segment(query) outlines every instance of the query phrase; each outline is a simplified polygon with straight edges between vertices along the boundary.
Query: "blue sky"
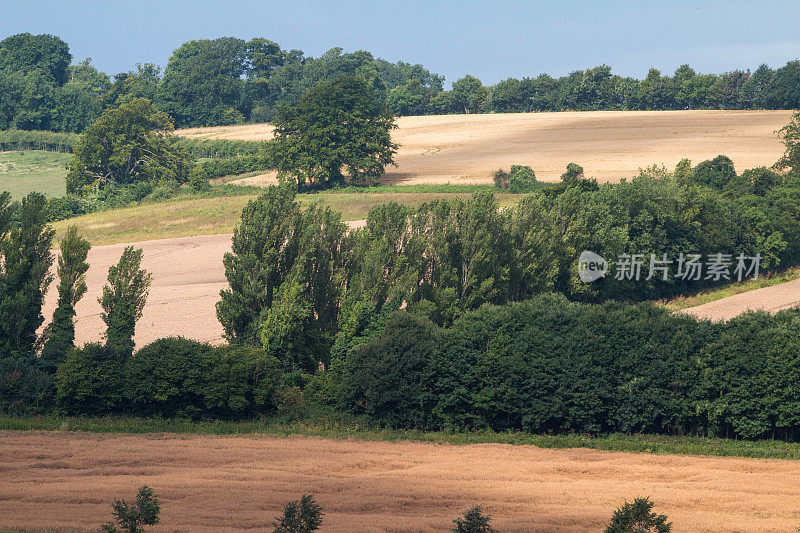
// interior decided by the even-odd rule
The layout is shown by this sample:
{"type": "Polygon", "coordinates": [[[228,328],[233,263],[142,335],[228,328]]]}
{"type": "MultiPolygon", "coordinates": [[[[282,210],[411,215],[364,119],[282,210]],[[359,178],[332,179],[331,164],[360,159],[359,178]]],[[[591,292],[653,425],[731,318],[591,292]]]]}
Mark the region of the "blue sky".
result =
{"type": "Polygon", "coordinates": [[[257,36],[272,39],[285,48],[297,48],[314,57],[336,45],[348,51],[364,49],[386,59],[420,63],[447,78],[447,84],[468,73],[478,76],[485,83],[543,73],[555,75],[606,63],[618,74],[643,77],[651,66],[670,73],[679,65],[687,62],[699,72],[721,72],[735,68],[756,68],[762,61],[775,67],[800,56],[800,1],[616,1],[612,2],[456,1],[352,1],[348,2],[270,1],[89,1],[0,1],[0,38],[19,32],[56,34],[69,43],[75,60],[91,57],[98,68],[110,74],[129,70],[138,62],[154,62],[164,67],[173,49],[189,39],[233,36],[246,39],[257,36]]]}

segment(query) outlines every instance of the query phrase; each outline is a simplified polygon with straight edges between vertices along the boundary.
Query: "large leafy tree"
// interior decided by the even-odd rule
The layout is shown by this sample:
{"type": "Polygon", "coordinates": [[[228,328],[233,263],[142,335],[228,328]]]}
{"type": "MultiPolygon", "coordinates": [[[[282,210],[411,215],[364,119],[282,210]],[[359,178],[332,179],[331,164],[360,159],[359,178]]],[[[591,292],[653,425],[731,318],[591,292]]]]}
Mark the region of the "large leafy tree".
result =
{"type": "Polygon", "coordinates": [[[37,72],[49,83],[60,86],[68,81],[68,68],[72,57],[69,51],[69,46],[61,38],[48,34],[34,35],[27,33],[21,33],[9,37],[0,42],[0,71],[17,72],[25,74],[32,72],[37,72]]]}
{"type": "Polygon", "coordinates": [[[488,92],[479,79],[471,75],[467,75],[453,83],[451,94],[451,102],[455,112],[472,113],[480,112],[488,96],[488,92]]]}
{"type": "Polygon", "coordinates": [[[345,75],[315,87],[305,94],[297,105],[284,107],[278,112],[275,134],[275,154],[280,175],[295,180],[299,186],[323,187],[344,183],[347,176],[351,183],[368,184],[379,178],[387,165],[392,164],[397,145],[391,141],[390,131],[395,127],[393,115],[386,105],[384,100],[362,77],[345,75]]]}
{"type": "Polygon", "coordinates": [[[149,99],[135,98],[127,101],[117,108],[108,109],[88,128],[75,149],[67,180],[67,192],[74,194],[87,194],[94,186],[101,187],[109,183],[122,185],[140,181],[175,180],[182,183],[188,176],[188,155],[173,145],[171,135],[174,128],[169,116],[155,107],[149,99]]]}
{"type": "MultiPolygon", "coordinates": [[[[204,39],[186,42],[173,52],[165,71],[162,88],[163,104],[179,127],[194,126],[213,126],[242,122],[244,117],[237,108],[241,95],[247,63],[247,42],[236,38],[224,37],[212,40],[204,39]]],[[[270,60],[262,55],[268,52],[268,46],[257,47],[254,42],[253,57],[257,69],[265,69],[270,60]]]]}

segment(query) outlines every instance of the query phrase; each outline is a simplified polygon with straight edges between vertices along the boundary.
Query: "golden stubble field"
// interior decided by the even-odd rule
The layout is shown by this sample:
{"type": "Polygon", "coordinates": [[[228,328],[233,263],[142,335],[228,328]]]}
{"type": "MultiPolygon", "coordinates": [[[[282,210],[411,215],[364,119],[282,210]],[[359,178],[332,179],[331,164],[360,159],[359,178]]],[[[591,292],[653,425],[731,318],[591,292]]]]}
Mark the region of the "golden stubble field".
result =
{"type": "MultiPolygon", "coordinates": [[[[557,181],[569,162],[581,163],[587,175],[603,182],[614,182],[637,175],[638,169],[654,164],[665,165],[670,169],[685,156],[695,163],[723,154],[730,156],[738,171],[759,166],[771,166],[784,151],[776,132],[790,120],[792,111],[616,111],[491,114],[400,117],[392,139],[401,145],[396,156],[397,167],[389,167],[382,182],[392,184],[490,183],[493,170],[517,164],[531,165],[540,180],[557,181]]],[[[264,140],[272,138],[272,127],[265,124],[177,130],[177,135],[201,138],[264,140]]],[[[249,178],[246,183],[260,183],[257,179],[249,178]]],[[[269,182],[272,176],[268,174],[263,181],[269,182]]]]}
{"type": "Polygon", "coordinates": [[[325,509],[322,531],[446,531],[467,508],[480,503],[493,517],[493,524],[502,532],[567,532],[600,531],[616,507],[636,496],[649,496],[674,524],[674,532],[738,531],[743,532],[793,532],[800,523],[800,461],[615,453],[583,449],[555,450],[497,444],[462,445],[404,442],[378,442],[297,437],[231,436],[126,435],[49,432],[0,432],[0,529],[96,531],[99,524],[110,519],[110,503],[115,497],[131,499],[140,485],[149,484],[161,497],[162,523],[151,531],[217,531],[246,530],[266,531],[286,502],[312,492],[325,509]]]}

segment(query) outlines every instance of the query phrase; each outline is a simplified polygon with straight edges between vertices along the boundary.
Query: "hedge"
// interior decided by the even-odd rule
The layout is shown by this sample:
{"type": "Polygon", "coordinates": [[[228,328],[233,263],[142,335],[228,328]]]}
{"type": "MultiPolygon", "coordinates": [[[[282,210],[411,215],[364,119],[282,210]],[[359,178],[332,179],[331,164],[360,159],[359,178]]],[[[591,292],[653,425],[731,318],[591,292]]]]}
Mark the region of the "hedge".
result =
{"type": "Polygon", "coordinates": [[[80,138],[80,134],[70,133],[61,133],[46,131],[31,130],[29,131],[11,129],[13,130],[0,130],[0,151],[35,150],[41,150],[66,153],[72,153],[74,146],[80,138]]]}

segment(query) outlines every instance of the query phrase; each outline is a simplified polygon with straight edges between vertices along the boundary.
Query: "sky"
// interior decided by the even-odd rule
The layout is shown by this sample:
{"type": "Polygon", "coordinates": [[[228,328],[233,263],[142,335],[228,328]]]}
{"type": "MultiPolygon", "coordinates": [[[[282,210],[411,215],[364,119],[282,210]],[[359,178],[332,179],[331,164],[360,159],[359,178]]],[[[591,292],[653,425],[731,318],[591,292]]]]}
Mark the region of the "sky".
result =
{"type": "Polygon", "coordinates": [[[556,76],[602,64],[610,65],[615,74],[643,78],[652,66],[668,74],[685,62],[701,73],[719,73],[738,68],[755,70],[762,62],[776,68],[800,56],[800,0],[724,1],[555,1],[380,1],[319,2],[296,0],[270,1],[106,0],[102,1],[0,0],[0,39],[20,32],[56,34],[69,44],[75,62],[91,56],[94,66],[109,74],[127,71],[143,61],[165,66],[174,48],[191,39],[231,36],[246,39],[265,36],[287,49],[299,49],[314,57],[335,46],[351,51],[362,49],[388,60],[419,63],[451,82],[467,74],[475,75],[488,85],[509,77],[535,76],[544,72],[556,76]]]}

